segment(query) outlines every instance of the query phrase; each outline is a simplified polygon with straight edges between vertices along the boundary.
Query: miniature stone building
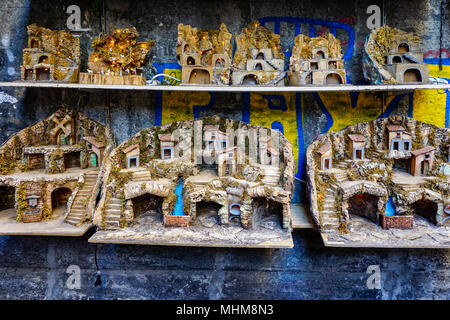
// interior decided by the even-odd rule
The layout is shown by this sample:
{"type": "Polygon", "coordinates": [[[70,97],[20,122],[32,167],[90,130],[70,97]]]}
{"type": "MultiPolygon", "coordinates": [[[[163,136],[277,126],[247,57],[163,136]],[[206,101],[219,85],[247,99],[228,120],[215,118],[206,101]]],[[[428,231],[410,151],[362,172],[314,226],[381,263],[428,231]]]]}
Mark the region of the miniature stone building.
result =
{"type": "Polygon", "coordinates": [[[232,34],[228,32],[226,25],[222,23],[218,30],[199,30],[188,25],[178,24],[178,31],[177,54],[178,63],[182,66],[182,84],[209,84],[228,85],[230,81],[231,61],[232,47],[231,42],[232,34]]]}
{"type": "Polygon", "coordinates": [[[94,223],[103,230],[116,230],[124,227],[137,228],[141,225],[174,227],[200,226],[207,223],[209,228],[222,225],[236,224],[246,229],[250,228],[257,229],[269,220],[278,225],[279,230],[291,230],[290,202],[293,196],[294,170],[292,147],[288,140],[278,131],[213,116],[202,119],[176,122],[143,130],[114,149],[107,161],[106,174],[103,179],[103,189],[102,196],[95,214],[94,223]],[[249,143],[256,148],[262,131],[271,136],[271,149],[280,149],[272,154],[279,157],[278,166],[271,164],[262,164],[256,161],[258,151],[254,149],[255,161],[250,160],[250,150],[246,150],[244,138],[243,148],[239,141],[244,137],[254,135],[256,143],[249,143]],[[139,166],[135,167],[128,164],[130,152],[139,148],[139,166]],[[178,152],[181,142],[187,143],[182,152],[178,152]]]}
{"type": "Polygon", "coordinates": [[[135,27],[122,29],[115,27],[110,35],[100,35],[92,41],[91,45],[93,50],[89,57],[88,65],[89,69],[87,73],[80,73],[80,83],[89,84],[111,84],[134,85],[144,85],[145,83],[142,76],[145,58],[147,54],[156,43],[152,40],[140,42],[136,39],[140,36],[135,27]]]}
{"type": "Polygon", "coordinates": [[[365,78],[372,83],[421,83],[428,82],[429,71],[427,65],[423,63],[423,54],[419,47],[419,37],[401,30],[386,26],[373,30],[367,39],[365,45],[365,52],[363,62],[363,69],[365,78]]]}
{"type": "Polygon", "coordinates": [[[284,86],[284,79],[285,75],[284,68],[284,54],[281,47],[280,35],[274,33],[261,25],[256,21],[251,23],[248,27],[243,29],[241,33],[235,35],[236,50],[233,61],[232,85],[271,85],[284,86]]]}
{"type": "Polygon", "coordinates": [[[311,38],[307,36],[300,34],[295,37],[295,42],[290,60],[289,70],[287,73],[290,85],[305,85],[307,84],[318,85],[346,84],[346,73],[344,67],[344,61],[342,57],[342,53],[339,39],[335,38],[333,34],[329,33],[325,35],[311,38]]]}
{"type": "Polygon", "coordinates": [[[111,150],[112,135],[108,129],[102,125],[71,109],[60,109],[44,120],[15,134],[0,147],[0,191],[0,203],[5,203],[1,208],[0,215],[14,217],[19,222],[38,222],[42,220],[50,221],[57,219],[64,223],[79,225],[91,220],[92,213],[99,188],[100,179],[99,175],[104,157],[108,155],[111,150]]]}
{"type": "Polygon", "coordinates": [[[436,232],[437,228],[444,225],[446,215],[444,211],[450,189],[448,173],[450,168],[447,153],[447,147],[450,137],[448,129],[436,127],[413,119],[401,116],[392,116],[348,127],[338,132],[322,135],[309,146],[307,152],[307,170],[313,219],[322,233],[325,241],[334,241],[361,246],[376,246],[383,239],[390,239],[383,246],[396,246],[401,239],[397,238],[391,233],[384,233],[370,226],[378,225],[386,229],[392,228],[411,229],[411,238],[414,231],[431,244],[436,240],[426,234],[436,232]],[[333,160],[332,167],[324,162],[330,156],[333,160]],[[394,207],[394,212],[387,211],[387,205],[394,207]]]}
{"type": "Polygon", "coordinates": [[[80,42],[78,37],[65,30],[55,31],[32,24],[27,27],[28,38],[27,47],[23,49],[23,64],[21,67],[21,79],[27,81],[49,81],[72,82],[78,82],[80,59],[80,42]]]}

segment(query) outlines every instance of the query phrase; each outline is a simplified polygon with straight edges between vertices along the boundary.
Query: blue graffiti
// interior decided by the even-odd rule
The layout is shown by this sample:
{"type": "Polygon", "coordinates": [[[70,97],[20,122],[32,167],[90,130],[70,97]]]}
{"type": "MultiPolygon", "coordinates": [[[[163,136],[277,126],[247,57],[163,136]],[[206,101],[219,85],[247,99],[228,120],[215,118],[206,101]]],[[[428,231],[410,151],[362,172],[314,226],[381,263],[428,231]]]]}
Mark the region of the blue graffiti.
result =
{"type": "Polygon", "coordinates": [[[283,123],[281,123],[277,121],[273,121],[271,125],[271,129],[277,130],[281,132],[284,136],[284,128],[282,124],[283,123]]]}
{"type": "Polygon", "coordinates": [[[302,110],[301,95],[300,93],[296,93],[296,118],[297,124],[298,146],[298,163],[296,177],[302,180],[305,174],[305,170],[304,167],[305,161],[304,157],[305,157],[304,143],[303,132],[303,125],[302,110]]]}
{"type": "Polygon", "coordinates": [[[267,100],[269,109],[276,110],[287,111],[287,106],[285,98],[283,95],[263,95],[263,97],[267,100]]]}
{"type": "Polygon", "coordinates": [[[326,115],[327,121],[326,125],[321,131],[322,134],[328,132],[331,127],[332,127],[334,122],[332,116],[325,106],[322,100],[317,92],[313,92],[312,94],[315,100],[319,106],[322,112],[326,115]]]}
{"type": "MultiPolygon", "coordinates": [[[[348,60],[353,56],[355,40],[355,34],[353,28],[349,25],[344,23],[315,19],[304,18],[288,17],[266,17],[258,20],[264,27],[266,23],[274,23],[274,32],[278,34],[280,33],[280,25],[282,22],[291,23],[295,23],[295,34],[298,35],[301,30],[301,24],[309,24],[309,34],[311,37],[315,36],[315,25],[329,27],[333,35],[336,35],[336,29],[342,29],[348,32],[348,44],[346,52],[344,54],[344,60],[348,60]]],[[[289,54],[286,56],[290,56],[290,52],[289,54]]]]}

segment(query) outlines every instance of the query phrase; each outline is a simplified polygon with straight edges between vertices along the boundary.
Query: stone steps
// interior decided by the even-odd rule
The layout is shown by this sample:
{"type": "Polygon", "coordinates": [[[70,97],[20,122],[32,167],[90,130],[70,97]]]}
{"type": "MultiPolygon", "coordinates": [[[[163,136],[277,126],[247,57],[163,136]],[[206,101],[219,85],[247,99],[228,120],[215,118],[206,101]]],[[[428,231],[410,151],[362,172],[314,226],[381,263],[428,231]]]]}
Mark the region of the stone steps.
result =
{"type": "Polygon", "coordinates": [[[122,204],[122,200],[117,198],[110,198],[107,203],[105,212],[104,221],[107,226],[116,228],[120,226],[119,225],[121,214],[122,204]]]}
{"type": "Polygon", "coordinates": [[[68,223],[74,225],[78,225],[82,223],[85,218],[87,209],[88,209],[85,203],[85,199],[91,196],[97,180],[98,172],[90,172],[85,175],[84,180],[85,182],[82,188],[78,191],[74,200],[73,201],[71,209],[65,220],[68,223]]]}

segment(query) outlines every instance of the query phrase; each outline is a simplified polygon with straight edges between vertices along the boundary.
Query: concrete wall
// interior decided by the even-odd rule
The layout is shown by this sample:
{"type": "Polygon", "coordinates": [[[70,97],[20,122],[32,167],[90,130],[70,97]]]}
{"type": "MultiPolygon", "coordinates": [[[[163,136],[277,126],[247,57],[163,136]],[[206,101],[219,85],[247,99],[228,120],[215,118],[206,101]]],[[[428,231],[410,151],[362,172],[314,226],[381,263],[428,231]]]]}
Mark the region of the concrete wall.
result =
{"type": "MultiPolygon", "coordinates": [[[[95,288],[94,245],[86,245],[87,237],[79,239],[28,237],[0,237],[0,298],[282,298],[431,298],[450,299],[448,288],[450,252],[445,250],[376,250],[323,248],[317,234],[312,230],[294,232],[296,247],[290,250],[266,250],[190,249],[105,245],[98,248],[100,268],[104,270],[103,285],[95,288]],[[66,268],[73,264],[81,266],[82,285],[80,290],[69,290],[65,283],[67,279],[66,268]],[[380,265],[382,276],[382,290],[369,290],[366,286],[368,265],[380,265]]],[[[297,178],[304,176],[304,152],[308,144],[320,133],[335,131],[352,124],[394,114],[407,114],[419,120],[443,127],[449,127],[450,109],[450,94],[429,90],[381,95],[365,93],[257,94],[192,93],[115,91],[111,92],[67,90],[0,88],[0,141],[4,141],[12,134],[48,116],[61,106],[73,107],[96,120],[109,124],[120,143],[144,127],[201,116],[216,114],[264,126],[281,128],[293,144],[297,163],[297,178]],[[110,110],[104,106],[109,94],[110,110]]],[[[267,22],[266,26],[274,30],[279,28],[284,50],[292,46],[295,33],[295,23],[286,23],[284,17],[300,18],[300,32],[307,34],[313,29],[316,34],[329,30],[324,24],[333,22],[346,54],[345,64],[351,83],[362,83],[361,55],[365,38],[369,32],[366,23],[368,6],[374,4],[382,5],[384,1],[314,1],[270,0],[248,1],[215,0],[203,1],[184,0],[126,1],[113,0],[104,2],[81,0],[75,1],[57,0],[53,1],[7,0],[0,7],[0,82],[20,79],[21,50],[26,42],[26,25],[36,22],[43,26],[56,29],[66,29],[67,5],[79,4],[82,14],[82,27],[92,29],[81,37],[84,68],[90,49],[90,42],[102,29],[102,25],[122,27],[136,26],[143,39],[149,38],[157,41],[157,46],[152,51],[153,61],[162,71],[177,75],[175,48],[178,23],[190,24],[203,28],[216,28],[223,21],[234,34],[256,18],[267,22]]],[[[444,0],[385,1],[384,13],[386,24],[416,33],[420,36],[431,75],[450,79],[449,1],[444,0]]],[[[304,187],[297,181],[294,202],[304,201],[304,187]]]]}

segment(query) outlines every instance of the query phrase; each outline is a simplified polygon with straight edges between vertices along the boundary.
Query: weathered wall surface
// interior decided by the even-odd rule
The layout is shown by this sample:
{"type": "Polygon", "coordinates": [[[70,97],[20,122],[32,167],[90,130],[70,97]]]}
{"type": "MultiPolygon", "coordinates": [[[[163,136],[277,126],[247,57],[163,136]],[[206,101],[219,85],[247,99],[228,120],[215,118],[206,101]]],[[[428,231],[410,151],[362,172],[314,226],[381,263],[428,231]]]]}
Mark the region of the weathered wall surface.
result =
{"type": "MultiPolygon", "coordinates": [[[[177,249],[131,246],[99,246],[99,265],[104,270],[103,285],[94,288],[95,274],[92,245],[86,245],[87,238],[73,239],[30,237],[0,237],[0,298],[268,298],[426,298],[449,299],[450,253],[444,250],[399,250],[325,249],[314,231],[294,232],[296,247],[290,250],[177,249]],[[74,263],[82,268],[82,289],[70,291],[66,286],[66,268],[74,263]],[[380,265],[382,276],[382,290],[370,290],[365,286],[368,265],[380,265]]],[[[422,121],[445,127],[449,127],[450,111],[450,94],[433,90],[389,94],[349,93],[275,94],[172,93],[117,91],[111,92],[67,90],[0,88],[0,141],[5,141],[11,134],[48,116],[61,106],[73,107],[101,122],[109,123],[119,143],[145,127],[173,121],[215,114],[264,126],[281,128],[294,145],[297,164],[297,177],[301,179],[304,173],[304,152],[308,144],[320,133],[335,131],[352,124],[394,114],[406,114],[422,121]],[[110,102],[109,113],[106,107],[107,97],[110,102]]],[[[178,23],[191,24],[203,28],[216,28],[223,21],[234,34],[255,19],[281,34],[284,51],[290,49],[296,32],[320,34],[331,29],[343,43],[346,67],[351,83],[362,82],[361,56],[365,38],[369,31],[366,25],[368,5],[382,5],[383,1],[312,1],[270,0],[248,1],[215,0],[203,1],[184,0],[126,1],[114,0],[104,1],[68,0],[43,1],[7,0],[0,7],[0,82],[20,79],[21,50],[26,42],[26,25],[36,22],[43,26],[56,29],[66,29],[67,5],[79,4],[82,14],[82,27],[92,29],[81,36],[84,67],[90,50],[89,41],[102,30],[102,25],[122,27],[136,26],[143,39],[157,40],[157,47],[152,50],[153,60],[159,70],[177,75],[175,48],[178,23]]],[[[414,32],[422,37],[422,45],[431,75],[450,79],[450,2],[446,0],[414,0],[410,1],[385,1],[385,22],[391,26],[414,32]]],[[[304,201],[304,189],[298,181],[294,201],[304,201]]]]}

